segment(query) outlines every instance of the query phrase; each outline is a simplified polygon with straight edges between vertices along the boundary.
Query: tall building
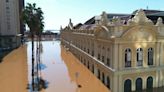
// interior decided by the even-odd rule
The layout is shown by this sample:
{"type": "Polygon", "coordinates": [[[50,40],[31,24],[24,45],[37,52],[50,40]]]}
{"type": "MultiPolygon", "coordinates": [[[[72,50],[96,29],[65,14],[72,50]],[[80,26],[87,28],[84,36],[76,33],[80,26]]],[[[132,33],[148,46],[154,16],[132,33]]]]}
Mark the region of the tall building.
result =
{"type": "Polygon", "coordinates": [[[94,75],[99,79],[113,92],[127,92],[145,90],[164,86],[164,26],[163,22],[164,16],[164,11],[152,10],[144,10],[140,9],[135,11],[131,14],[108,14],[104,12],[101,15],[93,17],[83,24],[78,24],[74,27],[71,21],[68,26],[63,29],[61,27],[61,44],[74,54],[79,60],[83,64],[90,70],[91,70],[94,75]]]}
{"type": "Polygon", "coordinates": [[[0,48],[15,48],[19,46],[20,44],[21,33],[23,33],[24,27],[24,26],[20,20],[20,17],[21,11],[24,6],[24,0],[0,0],[0,48]]]}

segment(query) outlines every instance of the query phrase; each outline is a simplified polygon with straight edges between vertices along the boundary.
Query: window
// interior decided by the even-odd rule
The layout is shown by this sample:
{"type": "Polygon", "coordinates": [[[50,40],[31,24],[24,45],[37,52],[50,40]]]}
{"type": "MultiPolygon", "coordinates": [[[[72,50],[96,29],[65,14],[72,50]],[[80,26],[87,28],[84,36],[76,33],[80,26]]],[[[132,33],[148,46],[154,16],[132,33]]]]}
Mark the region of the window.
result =
{"type": "Polygon", "coordinates": [[[104,62],[104,56],[102,56],[102,62],[104,62]]]}
{"type": "Polygon", "coordinates": [[[130,79],[126,79],[128,80],[125,80],[124,85],[124,92],[131,92],[132,90],[131,86],[132,88],[132,83],[130,79]]]}
{"type": "Polygon", "coordinates": [[[6,2],[9,2],[9,0],[6,0],[6,2]]]}
{"type": "Polygon", "coordinates": [[[153,79],[150,75],[147,79],[147,89],[152,89],[153,87],[153,79]]]}
{"type": "Polygon", "coordinates": [[[137,51],[137,66],[142,66],[143,64],[142,65],[143,61],[143,49],[142,48],[138,48],[137,51]]]}
{"type": "Polygon", "coordinates": [[[98,77],[100,80],[100,70],[98,68],[98,77]]]}
{"type": "Polygon", "coordinates": [[[136,81],[136,90],[137,92],[142,90],[142,79],[140,78],[139,77],[136,81]]]}
{"type": "Polygon", "coordinates": [[[89,49],[87,49],[88,55],[89,53],[89,49]]]}
{"type": "Polygon", "coordinates": [[[111,67],[110,66],[110,60],[111,59],[107,58],[107,66],[111,67]]]}
{"type": "Polygon", "coordinates": [[[98,52],[98,60],[100,60],[100,54],[98,52]]]}
{"type": "Polygon", "coordinates": [[[94,74],[94,63],[92,66],[92,71],[94,74]]]}
{"type": "Polygon", "coordinates": [[[110,89],[110,79],[108,75],[107,77],[107,82],[106,86],[110,89]]]}
{"type": "Polygon", "coordinates": [[[131,67],[131,48],[130,50],[129,48],[125,50],[125,67],[131,67]]]}
{"type": "Polygon", "coordinates": [[[94,56],[94,51],[92,49],[92,56],[94,56]]]}
{"type": "Polygon", "coordinates": [[[148,65],[153,65],[153,48],[149,48],[148,51],[148,65]]]}
{"type": "Polygon", "coordinates": [[[86,48],[84,46],[84,51],[86,51],[86,48]]]}
{"type": "Polygon", "coordinates": [[[103,72],[102,75],[102,81],[105,85],[105,76],[103,72]]]}
{"type": "Polygon", "coordinates": [[[89,70],[90,67],[89,60],[87,66],[89,70]]]}

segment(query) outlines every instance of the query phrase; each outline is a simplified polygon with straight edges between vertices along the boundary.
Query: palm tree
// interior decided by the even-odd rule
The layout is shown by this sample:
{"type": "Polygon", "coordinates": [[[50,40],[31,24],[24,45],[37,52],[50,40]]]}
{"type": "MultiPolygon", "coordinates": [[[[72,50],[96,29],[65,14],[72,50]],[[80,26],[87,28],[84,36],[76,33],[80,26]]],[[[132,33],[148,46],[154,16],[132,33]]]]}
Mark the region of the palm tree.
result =
{"type": "Polygon", "coordinates": [[[35,67],[34,64],[35,64],[34,61],[35,61],[34,56],[34,36],[37,35],[40,39],[41,35],[41,34],[44,28],[44,25],[43,18],[44,20],[43,13],[40,7],[36,7],[36,5],[34,2],[33,4],[27,3],[26,7],[23,9],[21,18],[25,24],[29,27],[31,35],[32,51],[32,83],[33,91],[37,90],[35,89],[36,87],[34,86],[36,86],[34,82],[34,75],[35,77],[34,72],[35,67]]]}

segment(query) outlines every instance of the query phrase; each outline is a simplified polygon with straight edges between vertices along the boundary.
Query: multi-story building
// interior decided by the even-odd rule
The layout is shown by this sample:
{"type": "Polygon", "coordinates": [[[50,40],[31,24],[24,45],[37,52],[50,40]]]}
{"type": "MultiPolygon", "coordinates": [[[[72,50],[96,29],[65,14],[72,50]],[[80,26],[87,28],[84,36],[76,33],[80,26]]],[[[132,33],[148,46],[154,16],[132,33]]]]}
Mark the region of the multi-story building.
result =
{"type": "Polygon", "coordinates": [[[22,34],[24,30],[24,26],[21,21],[20,18],[21,11],[24,6],[24,0],[0,0],[0,48],[15,48],[19,46],[20,44],[21,32],[22,34]]]}
{"type": "Polygon", "coordinates": [[[61,44],[74,54],[79,60],[83,64],[97,76],[112,92],[127,92],[143,90],[155,88],[164,86],[164,26],[163,22],[164,16],[164,11],[150,10],[144,10],[140,9],[135,11],[131,14],[108,14],[104,12],[99,16],[95,16],[90,19],[84,24],[78,24],[74,27],[70,20],[70,24],[63,29],[61,27],[61,44]]]}

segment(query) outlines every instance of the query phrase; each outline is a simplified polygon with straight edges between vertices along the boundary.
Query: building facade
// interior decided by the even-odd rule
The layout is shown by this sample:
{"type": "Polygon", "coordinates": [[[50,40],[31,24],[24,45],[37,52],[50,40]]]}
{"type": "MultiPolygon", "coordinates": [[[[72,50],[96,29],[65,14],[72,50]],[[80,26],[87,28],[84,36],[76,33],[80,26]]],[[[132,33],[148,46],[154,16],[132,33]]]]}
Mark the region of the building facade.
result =
{"type": "Polygon", "coordinates": [[[90,19],[84,24],[79,24],[75,26],[70,22],[68,26],[63,29],[61,27],[61,44],[74,54],[79,60],[83,64],[98,78],[113,92],[129,92],[134,91],[145,90],[164,86],[164,26],[163,21],[164,13],[163,11],[149,10],[143,10],[141,9],[136,11],[131,14],[108,14],[104,12],[99,16],[96,16],[90,19]]]}
{"type": "Polygon", "coordinates": [[[20,44],[20,38],[21,38],[20,36],[24,29],[24,26],[21,21],[20,18],[21,11],[24,6],[24,0],[0,0],[0,48],[15,48],[19,46],[20,44]]]}

